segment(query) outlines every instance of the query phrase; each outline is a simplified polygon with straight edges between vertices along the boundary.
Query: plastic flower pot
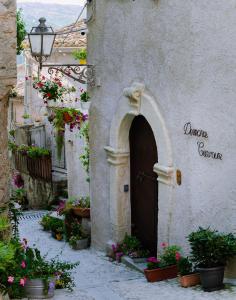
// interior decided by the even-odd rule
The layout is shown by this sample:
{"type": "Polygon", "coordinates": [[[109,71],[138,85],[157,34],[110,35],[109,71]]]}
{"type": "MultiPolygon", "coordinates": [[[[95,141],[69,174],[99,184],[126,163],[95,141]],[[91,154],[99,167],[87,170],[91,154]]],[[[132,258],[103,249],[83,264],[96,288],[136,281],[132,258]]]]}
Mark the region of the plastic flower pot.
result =
{"type": "Polygon", "coordinates": [[[74,215],[79,216],[85,218],[90,218],[90,208],[82,208],[76,207],[78,208],[73,208],[72,210],[74,214],[74,215]]]}
{"type": "Polygon", "coordinates": [[[89,110],[90,106],[90,101],[84,102],[81,101],[81,108],[84,110],[89,110]]]}
{"type": "Polygon", "coordinates": [[[71,247],[75,250],[80,250],[88,248],[89,244],[88,238],[84,238],[86,239],[83,239],[76,241],[76,245],[74,245],[71,247]]]}
{"type": "Polygon", "coordinates": [[[79,64],[82,65],[86,65],[87,64],[87,60],[85,59],[79,59],[79,64]]]}
{"type": "Polygon", "coordinates": [[[164,268],[160,268],[151,270],[145,269],[144,270],[145,275],[148,282],[155,282],[169,279],[176,278],[178,273],[178,269],[176,265],[172,265],[164,268]]]}
{"type": "Polygon", "coordinates": [[[201,283],[204,291],[209,292],[216,291],[224,288],[223,279],[224,281],[224,273],[225,267],[223,266],[219,266],[221,267],[207,268],[197,268],[197,270],[200,274],[201,283]]]}
{"type": "Polygon", "coordinates": [[[51,298],[54,296],[55,286],[55,279],[52,279],[47,282],[41,279],[32,279],[26,281],[25,286],[24,288],[26,297],[30,299],[46,299],[51,298]]]}
{"type": "Polygon", "coordinates": [[[199,284],[200,284],[201,280],[200,282],[200,275],[198,273],[194,273],[192,274],[181,276],[179,276],[179,281],[181,286],[185,288],[195,286],[199,284]]]}

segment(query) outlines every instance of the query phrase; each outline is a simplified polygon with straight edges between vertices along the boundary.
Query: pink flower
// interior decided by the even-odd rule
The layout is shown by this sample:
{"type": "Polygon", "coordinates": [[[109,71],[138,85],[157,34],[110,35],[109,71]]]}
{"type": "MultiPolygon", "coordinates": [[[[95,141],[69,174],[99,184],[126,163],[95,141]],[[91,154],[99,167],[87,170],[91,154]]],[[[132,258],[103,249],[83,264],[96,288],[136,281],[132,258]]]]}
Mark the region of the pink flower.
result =
{"type": "Polygon", "coordinates": [[[27,279],[24,278],[20,279],[20,285],[24,287],[26,280],[27,279]]]}
{"type": "Polygon", "coordinates": [[[149,257],[147,260],[147,262],[155,263],[159,263],[160,261],[155,257],[149,257]]]}
{"type": "Polygon", "coordinates": [[[26,264],[25,261],[22,261],[21,266],[24,270],[26,268],[26,264]]]}
{"type": "Polygon", "coordinates": [[[179,252],[176,252],[176,253],[175,257],[177,261],[180,260],[181,256],[179,252]]]}
{"type": "Polygon", "coordinates": [[[167,243],[163,242],[161,245],[162,248],[165,248],[169,245],[167,243]]]}
{"type": "Polygon", "coordinates": [[[14,277],[13,276],[9,276],[8,279],[8,283],[13,283],[14,281],[14,277]]]}

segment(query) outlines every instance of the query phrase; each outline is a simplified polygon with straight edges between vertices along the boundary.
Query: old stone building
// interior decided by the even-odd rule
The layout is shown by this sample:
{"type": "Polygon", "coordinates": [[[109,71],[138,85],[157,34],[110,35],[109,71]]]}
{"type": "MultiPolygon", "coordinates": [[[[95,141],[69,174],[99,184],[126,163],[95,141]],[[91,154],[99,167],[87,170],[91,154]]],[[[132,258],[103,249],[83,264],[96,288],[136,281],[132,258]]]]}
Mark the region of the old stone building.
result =
{"type": "Polygon", "coordinates": [[[7,201],[8,191],[9,169],[8,162],[8,141],[7,126],[8,104],[8,96],[10,91],[12,87],[16,82],[16,0],[0,0],[0,22],[1,26],[0,33],[0,110],[1,114],[0,121],[0,204],[1,204],[7,201]]]}
{"type": "Polygon", "coordinates": [[[235,100],[236,90],[236,24],[235,13],[236,1],[182,1],[178,0],[112,1],[101,0],[90,2],[88,12],[90,17],[88,38],[89,62],[97,67],[97,87],[91,90],[92,95],[91,118],[91,188],[92,210],[92,242],[95,247],[104,249],[108,243],[120,241],[126,232],[136,234],[147,248],[155,254],[161,242],[180,244],[187,252],[186,236],[199,226],[210,226],[224,232],[236,232],[236,220],[235,216],[236,200],[235,118],[236,110],[235,100]]]}

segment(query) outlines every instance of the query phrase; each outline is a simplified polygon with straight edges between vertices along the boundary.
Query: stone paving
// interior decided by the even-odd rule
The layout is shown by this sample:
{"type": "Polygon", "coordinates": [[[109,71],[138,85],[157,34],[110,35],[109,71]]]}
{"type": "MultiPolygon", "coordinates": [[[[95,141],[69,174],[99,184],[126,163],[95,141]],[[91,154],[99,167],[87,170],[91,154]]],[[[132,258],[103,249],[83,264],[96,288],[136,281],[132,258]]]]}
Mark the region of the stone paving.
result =
{"type": "Polygon", "coordinates": [[[54,300],[142,300],[236,300],[236,287],[232,286],[227,286],[225,290],[211,293],[205,293],[201,291],[200,287],[184,289],[179,286],[177,280],[170,280],[152,284],[148,283],[142,274],[132,270],[121,264],[113,263],[108,260],[102,252],[91,250],[73,251],[67,243],[57,241],[50,237],[50,233],[44,232],[39,224],[39,219],[40,213],[31,213],[20,221],[20,236],[27,238],[31,246],[34,244],[40,249],[43,254],[48,254],[48,257],[54,257],[58,255],[63,260],[74,262],[79,260],[80,264],[76,269],[74,273],[76,287],[73,292],[68,292],[64,290],[57,290],[55,295],[54,300]]]}

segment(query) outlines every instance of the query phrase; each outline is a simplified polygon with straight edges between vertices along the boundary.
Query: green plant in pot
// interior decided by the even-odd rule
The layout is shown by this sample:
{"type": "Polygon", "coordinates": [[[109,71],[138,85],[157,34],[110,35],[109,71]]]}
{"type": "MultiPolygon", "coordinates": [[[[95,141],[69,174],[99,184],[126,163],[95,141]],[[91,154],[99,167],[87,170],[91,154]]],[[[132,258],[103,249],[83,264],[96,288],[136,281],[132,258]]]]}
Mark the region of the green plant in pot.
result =
{"type": "Polygon", "coordinates": [[[180,252],[181,248],[179,246],[175,245],[169,246],[165,243],[162,243],[162,253],[159,258],[153,257],[149,257],[147,260],[147,267],[144,271],[147,281],[152,282],[154,282],[173,278],[177,277],[178,272],[177,263],[181,256],[179,252],[180,252]]]}
{"type": "Polygon", "coordinates": [[[71,247],[75,250],[79,250],[87,248],[89,246],[88,235],[84,233],[82,226],[79,222],[73,222],[71,228],[71,236],[69,240],[69,243],[71,247]]]}
{"type": "Polygon", "coordinates": [[[177,265],[179,274],[179,279],[181,286],[186,288],[187,287],[196,286],[194,285],[200,284],[200,277],[198,273],[196,273],[192,263],[188,257],[179,257],[181,258],[177,261],[177,265]]]}
{"type": "Polygon", "coordinates": [[[209,227],[205,229],[200,227],[196,232],[192,232],[188,237],[191,249],[191,259],[196,266],[197,266],[197,270],[200,274],[201,282],[203,289],[208,292],[219,290],[224,287],[223,283],[225,266],[229,260],[236,255],[236,240],[235,236],[231,233],[227,234],[221,233],[215,230],[211,230],[209,227]]]}

